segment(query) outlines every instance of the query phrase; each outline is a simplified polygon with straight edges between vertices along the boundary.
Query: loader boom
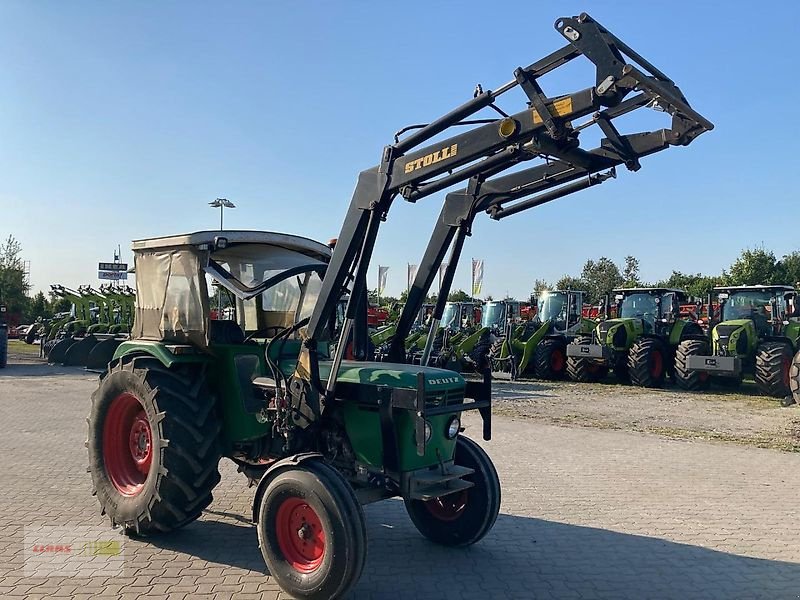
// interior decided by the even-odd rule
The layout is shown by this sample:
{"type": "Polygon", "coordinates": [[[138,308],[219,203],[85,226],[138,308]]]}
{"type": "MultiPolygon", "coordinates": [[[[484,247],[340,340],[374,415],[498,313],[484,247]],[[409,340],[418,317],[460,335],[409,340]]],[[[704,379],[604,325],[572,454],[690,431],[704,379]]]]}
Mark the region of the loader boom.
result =
{"type": "MultiPolygon", "coordinates": [[[[361,172],[309,323],[295,374],[294,396],[311,394],[324,399],[330,395],[357,313],[358,303],[365,291],[367,271],[381,220],[385,220],[394,198],[401,194],[410,203],[469,179],[467,189],[449,194],[411,291],[395,339],[402,340],[450,245],[453,251],[440,296],[446,298],[463,243],[476,213],[484,210],[497,220],[603,181],[613,174],[612,168],[621,164],[638,171],[640,158],[674,145],[685,145],[714,126],[691,107],[673,81],[586,14],[556,20],[556,30],[568,41],[566,46],[527,67],[514,70],[514,79],[493,91],[484,91],[479,87],[471,100],[427,125],[411,127],[416,131],[384,148],[379,166],[361,172]],[[552,99],[543,93],[537,79],[583,54],[596,68],[595,86],[552,99]],[[317,346],[343,292],[349,288],[349,298],[328,384],[323,385],[319,376],[317,346]],[[612,120],[636,109],[655,105],[672,115],[671,128],[648,132],[621,135],[612,120]],[[526,109],[509,116],[495,105],[497,98],[518,86],[528,98],[526,109]],[[599,147],[588,152],[580,147],[579,132],[596,123],[605,135],[599,147]],[[498,178],[491,178],[522,161],[544,157],[546,164],[498,178]],[[473,127],[459,134],[422,146],[428,141],[455,126],[473,127]],[[487,107],[501,114],[495,119],[465,120],[487,107]],[[574,120],[589,116],[589,121],[575,126],[574,120]]],[[[391,359],[401,362],[398,343],[394,343],[391,359]]],[[[435,311],[439,319],[444,305],[441,301],[435,311]]],[[[363,354],[363,349],[355,348],[355,354],[363,354]]]]}

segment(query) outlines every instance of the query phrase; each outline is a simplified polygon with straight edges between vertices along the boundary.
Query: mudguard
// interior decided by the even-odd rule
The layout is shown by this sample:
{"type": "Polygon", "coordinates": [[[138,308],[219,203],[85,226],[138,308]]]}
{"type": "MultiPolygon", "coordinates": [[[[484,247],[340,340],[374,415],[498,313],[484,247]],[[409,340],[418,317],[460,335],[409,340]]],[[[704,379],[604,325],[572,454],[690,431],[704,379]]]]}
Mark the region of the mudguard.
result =
{"type": "Polygon", "coordinates": [[[316,452],[308,452],[293,455],[279,460],[269,467],[260,480],[256,490],[253,502],[253,508],[252,519],[253,523],[258,523],[258,508],[261,499],[267,487],[276,474],[285,469],[292,467],[296,467],[302,463],[312,459],[323,459],[323,455],[316,452]]]}

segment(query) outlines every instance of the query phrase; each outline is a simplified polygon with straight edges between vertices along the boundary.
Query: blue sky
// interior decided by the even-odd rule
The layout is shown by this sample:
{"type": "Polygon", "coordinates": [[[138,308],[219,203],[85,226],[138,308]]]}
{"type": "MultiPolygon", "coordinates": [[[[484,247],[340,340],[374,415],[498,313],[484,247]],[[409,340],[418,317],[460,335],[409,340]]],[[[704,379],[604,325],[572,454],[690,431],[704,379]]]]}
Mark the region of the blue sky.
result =
{"type": "MultiPolygon", "coordinates": [[[[288,231],[324,240],[336,236],[359,171],[378,162],[382,146],[404,125],[432,120],[468,99],[478,81],[488,90],[511,79],[513,71],[562,46],[562,39],[553,28],[555,18],[587,11],[669,75],[716,128],[686,148],[671,149],[643,160],[639,173],[620,172],[619,179],[498,223],[479,217],[454,286],[468,288],[470,256],[486,260],[485,294],[526,296],[535,277],[553,281],[565,273],[578,274],[586,258],[638,256],[644,279],[659,279],[674,270],[714,273],[729,265],[742,248],[763,245],[781,255],[800,248],[792,221],[797,220],[798,122],[797,34],[800,10],[795,2],[773,2],[763,11],[751,2],[530,2],[166,2],[162,3],[3,1],[0,10],[4,29],[0,44],[0,236],[14,235],[22,243],[34,289],[96,282],[96,262],[110,260],[118,243],[127,259],[130,239],[217,227],[218,214],[206,204],[221,195],[239,206],[226,214],[226,227],[288,231]]],[[[419,261],[443,196],[437,195],[411,206],[398,199],[380,237],[370,272],[374,282],[378,264],[389,266],[388,293],[398,293],[405,287],[405,264],[419,261]]],[[[552,95],[591,86],[591,73],[578,69],[542,86],[552,95]]],[[[500,104],[513,113],[523,108],[525,99],[518,95],[500,104]]],[[[651,128],[664,126],[656,113],[651,128]]]]}

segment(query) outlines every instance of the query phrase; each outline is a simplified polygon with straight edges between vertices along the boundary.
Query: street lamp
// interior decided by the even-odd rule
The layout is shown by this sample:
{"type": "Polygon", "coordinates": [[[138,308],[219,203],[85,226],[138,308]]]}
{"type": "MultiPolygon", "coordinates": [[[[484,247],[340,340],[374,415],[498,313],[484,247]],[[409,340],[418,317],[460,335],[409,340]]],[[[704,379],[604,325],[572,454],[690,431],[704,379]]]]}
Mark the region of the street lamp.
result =
{"type": "Polygon", "coordinates": [[[220,209],[220,230],[223,230],[223,214],[224,208],[237,208],[232,202],[225,198],[217,198],[213,201],[208,203],[210,207],[220,209]]]}

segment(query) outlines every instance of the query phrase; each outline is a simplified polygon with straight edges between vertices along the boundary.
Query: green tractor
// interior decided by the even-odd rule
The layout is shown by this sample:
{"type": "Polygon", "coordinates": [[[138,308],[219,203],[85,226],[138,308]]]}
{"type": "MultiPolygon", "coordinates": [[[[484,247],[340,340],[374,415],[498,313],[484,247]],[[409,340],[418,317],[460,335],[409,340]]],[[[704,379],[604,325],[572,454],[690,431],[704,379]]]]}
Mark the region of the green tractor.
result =
{"type": "Polygon", "coordinates": [[[475,372],[483,361],[482,357],[488,354],[491,343],[485,328],[481,327],[481,303],[474,302],[454,301],[445,304],[442,318],[435,332],[430,332],[430,322],[428,333],[417,338],[409,348],[409,362],[419,363],[426,352],[426,348],[430,339],[430,346],[427,350],[429,357],[429,365],[445,368],[461,372],[475,372]]]}
{"type": "Polygon", "coordinates": [[[790,395],[790,367],[800,339],[800,323],[795,320],[797,295],[794,287],[783,285],[755,285],[751,286],[724,286],[713,288],[719,308],[719,320],[714,324],[713,298],[709,299],[710,338],[701,336],[681,342],[676,355],[675,374],[678,385],[687,390],[706,389],[712,382],[724,387],[734,387],[740,384],[745,374],[752,374],[760,393],[777,398],[785,398],[790,395]]]}
{"type": "Polygon", "coordinates": [[[616,306],[616,318],[606,318],[599,323],[591,334],[579,335],[567,348],[567,372],[572,380],[582,382],[595,382],[605,378],[610,369],[620,381],[629,381],[635,385],[645,387],[661,387],[667,375],[673,372],[676,350],[681,341],[702,337],[703,333],[699,325],[693,321],[680,318],[680,305],[688,303],[689,299],[685,291],[677,289],[655,288],[629,288],[613,290],[616,306]]]}
{"type": "Polygon", "coordinates": [[[515,376],[531,375],[538,379],[549,380],[563,379],[566,375],[567,347],[579,334],[590,332],[595,323],[582,317],[582,311],[584,292],[569,290],[553,290],[542,292],[538,298],[536,316],[530,321],[509,329],[511,335],[505,334],[499,342],[499,352],[496,348],[493,364],[503,366],[515,376]]]}
{"type": "Polygon", "coordinates": [[[119,345],[92,398],[88,424],[89,471],[101,511],[127,532],[145,536],[168,532],[194,521],[211,502],[221,456],[234,461],[256,487],[252,513],[261,552],[271,575],[290,596],[310,600],[345,597],[361,576],[367,549],[363,504],[399,496],[419,533],[439,544],[464,547],[477,542],[491,530],[499,513],[501,492],[497,473],[485,449],[463,434],[462,412],[478,411],[483,440],[491,439],[491,373],[467,382],[458,372],[428,366],[427,351],[418,364],[407,363],[406,338],[447,256],[448,260],[428,331],[436,331],[474,216],[485,212],[497,220],[610,180],[617,165],[638,171],[639,159],[672,147],[687,145],[714,126],[693,109],[673,81],[586,14],[558,19],[556,26],[565,46],[514,74],[514,79],[491,91],[480,88],[464,104],[425,125],[404,128],[382,151],[379,164],[361,172],[334,248],[302,237],[270,232],[218,231],[134,241],[137,300],[132,338],[119,345]],[[448,192],[383,363],[373,360],[367,321],[367,276],[380,228],[396,198],[414,202],[466,181],[468,187],[448,192]],[[581,56],[595,64],[595,73],[589,88],[549,99],[537,79],[581,56]],[[613,124],[618,117],[657,106],[669,125],[655,131],[621,133],[613,124]],[[215,280],[236,298],[234,319],[211,321],[207,277],[215,280]],[[528,99],[513,115],[496,105],[504,94],[518,88],[528,99]],[[583,148],[578,133],[595,124],[605,134],[596,148],[583,148]],[[473,117],[491,107],[502,115],[487,120],[473,117]],[[522,161],[543,161],[525,169],[515,169],[522,161]]]}

